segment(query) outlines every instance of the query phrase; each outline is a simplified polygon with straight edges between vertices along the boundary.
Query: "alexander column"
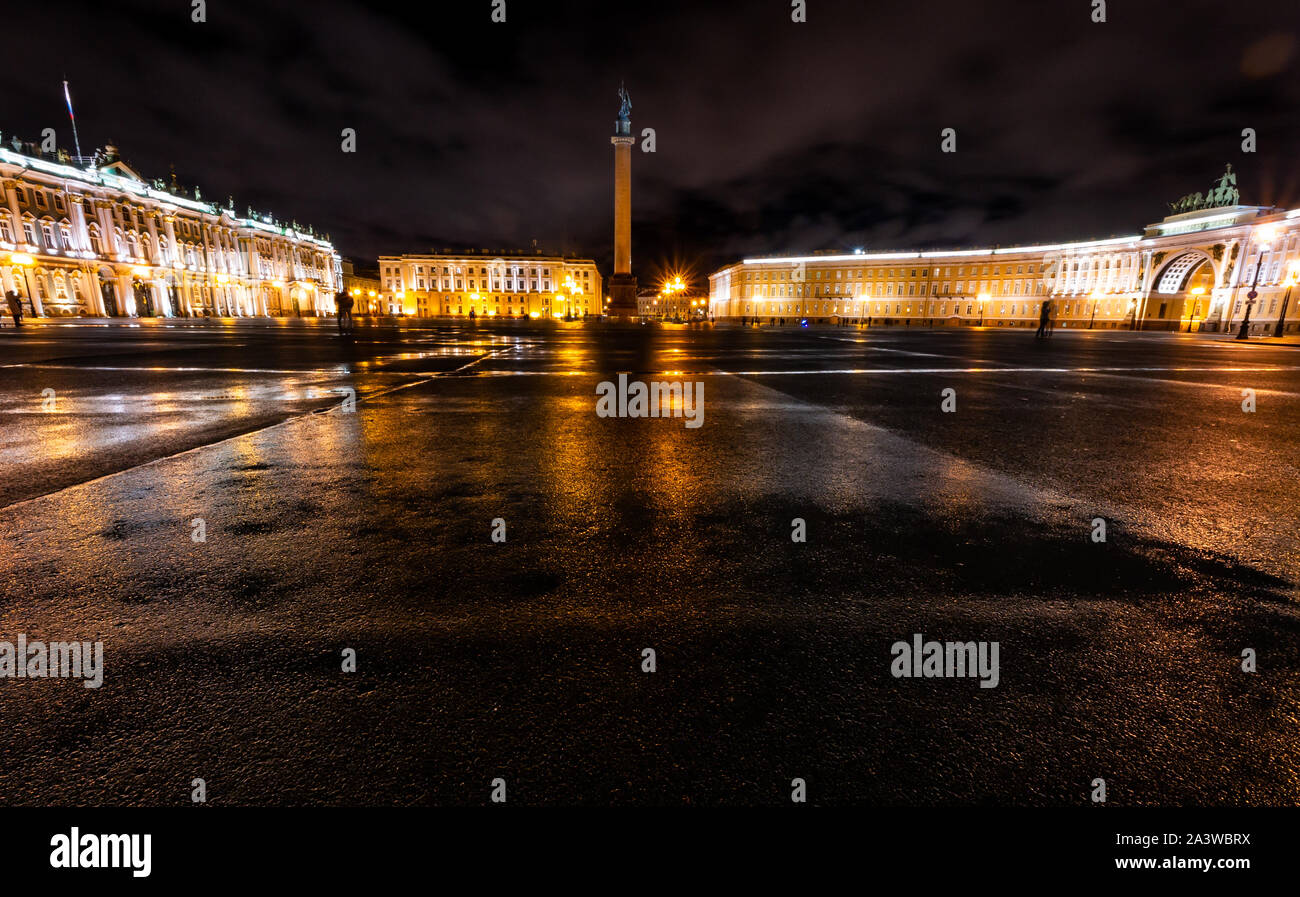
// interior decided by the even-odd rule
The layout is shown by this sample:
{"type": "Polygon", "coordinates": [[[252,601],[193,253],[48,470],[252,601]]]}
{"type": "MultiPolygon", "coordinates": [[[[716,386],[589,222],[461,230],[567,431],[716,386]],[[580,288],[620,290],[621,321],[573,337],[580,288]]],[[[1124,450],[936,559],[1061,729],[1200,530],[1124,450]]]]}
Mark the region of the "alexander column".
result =
{"type": "Polygon", "coordinates": [[[607,313],[611,318],[629,320],[637,318],[637,280],[631,273],[630,264],[631,221],[630,216],[630,181],[631,149],[635,141],[631,133],[630,118],[631,105],[630,96],[621,84],[619,91],[621,103],[612,143],[614,147],[615,167],[615,257],[614,272],[608,283],[608,297],[607,313]]]}

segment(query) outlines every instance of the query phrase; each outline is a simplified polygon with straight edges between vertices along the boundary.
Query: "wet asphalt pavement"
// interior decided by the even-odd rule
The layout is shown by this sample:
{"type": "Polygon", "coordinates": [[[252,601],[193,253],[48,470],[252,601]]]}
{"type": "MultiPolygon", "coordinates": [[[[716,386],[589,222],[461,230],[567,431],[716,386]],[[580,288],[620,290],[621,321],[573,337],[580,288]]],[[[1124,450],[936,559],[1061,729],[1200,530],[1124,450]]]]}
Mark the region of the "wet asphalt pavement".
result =
{"type": "Polygon", "coordinates": [[[1087,804],[1093,778],[1105,777],[1111,805],[1300,804],[1300,448],[1300,349],[1180,335],[1061,331],[1044,343],[1027,331],[680,328],[524,324],[363,326],[350,342],[309,321],[39,323],[0,335],[0,638],[103,640],[104,684],[0,678],[0,804],[189,804],[192,778],[205,778],[210,804],[484,804],[498,776],[515,804],[789,804],[792,778],[805,778],[811,804],[1087,804]],[[623,370],[634,379],[703,381],[704,421],[598,418],[594,386],[623,370]],[[890,646],[913,637],[1000,643],[1000,681],[893,678],[890,646]],[[1258,673],[1241,672],[1244,648],[1258,652],[1258,673]],[[1091,541],[1093,518],[1108,520],[1106,543],[1091,541]],[[357,651],[357,673],[339,670],[346,648],[357,651]],[[791,541],[793,517],[806,521],[807,542],[791,541]],[[644,648],[656,651],[657,671],[641,672],[644,648]],[[490,541],[494,518],[505,520],[506,542],[490,541]],[[955,389],[956,412],[940,411],[944,389],[955,389]],[[1242,412],[1243,389],[1254,390],[1256,412],[1242,412]],[[206,542],[192,541],[194,519],[204,520],[206,542]]]}

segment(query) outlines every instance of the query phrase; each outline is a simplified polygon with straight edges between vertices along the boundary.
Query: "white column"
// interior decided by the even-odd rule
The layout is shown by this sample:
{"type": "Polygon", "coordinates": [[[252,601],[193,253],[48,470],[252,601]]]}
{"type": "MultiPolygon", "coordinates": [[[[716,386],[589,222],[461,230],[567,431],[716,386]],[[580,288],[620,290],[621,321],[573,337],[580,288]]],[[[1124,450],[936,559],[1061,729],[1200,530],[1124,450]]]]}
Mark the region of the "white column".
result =
{"type": "Polygon", "coordinates": [[[28,292],[33,310],[33,315],[37,317],[43,316],[43,305],[37,287],[37,281],[42,275],[38,274],[34,268],[23,268],[27,280],[28,292]]]}
{"type": "Polygon", "coordinates": [[[22,226],[22,220],[18,205],[16,191],[11,183],[6,185],[5,189],[7,205],[11,215],[16,245],[26,243],[26,238],[22,226]]]}
{"type": "Polygon", "coordinates": [[[85,218],[84,201],[79,196],[71,200],[72,212],[71,217],[75,244],[80,251],[90,251],[90,243],[87,223],[85,218]]]}

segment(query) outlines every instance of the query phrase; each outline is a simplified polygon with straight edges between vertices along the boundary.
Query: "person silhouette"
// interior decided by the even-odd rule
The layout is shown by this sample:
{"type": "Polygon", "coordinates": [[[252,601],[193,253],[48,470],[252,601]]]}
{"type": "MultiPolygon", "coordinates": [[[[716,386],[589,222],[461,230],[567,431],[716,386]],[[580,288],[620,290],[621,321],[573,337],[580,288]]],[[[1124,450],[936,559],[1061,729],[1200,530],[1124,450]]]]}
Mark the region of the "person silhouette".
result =
{"type": "Polygon", "coordinates": [[[20,296],[15,290],[11,290],[6,293],[7,304],[14,321],[15,327],[17,328],[22,326],[22,320],[23,310],[20,296]]]}
{"type": "Polygon", "coordinates": [[[340,335],[351,335],[353,331],[353,322],[352,311],[354,299],[347,291],[343,290],[336,293],[336,313],[338,330],[340,335]]]}

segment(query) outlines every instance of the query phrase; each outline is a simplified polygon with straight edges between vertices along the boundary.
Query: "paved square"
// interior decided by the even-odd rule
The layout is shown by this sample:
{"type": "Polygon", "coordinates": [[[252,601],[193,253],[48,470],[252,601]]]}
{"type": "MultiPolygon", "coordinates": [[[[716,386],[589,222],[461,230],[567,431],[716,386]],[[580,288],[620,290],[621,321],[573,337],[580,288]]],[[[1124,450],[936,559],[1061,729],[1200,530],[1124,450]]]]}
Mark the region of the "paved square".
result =
{"type": "Polygon", "coordinates": [[[788,803],[791,778],[806,778],[812,802],[1081,804],[1100,775],[1114,804],[1293,804],[1300,800],[1297,579],[1300,351],[1171,334],[1060,331],[1048,342],[1023,331],[436,325],[360,328],[354,342],[302,321],[172,322],[32,326],[27,333],[0,332],[0,583],[4,637],[104,641],[104,686],[46,679],[3,682],[0,804],[187,804],[190,779],[204,777],[213,804],[483,804],[497,775],[518,803],[788,803]],[[624,371],[634,378],[703,381],[705,423],[597,417],[595,385],[624,371]],[[999,642],[1001,680],[893,678],[890,646],[919,632],[928,639],[999,642]],[[1240,671],[1245,648],[1258,652],[1259,672],[1240,671]],[[357,651],[358,672],[339,671],[345,648],[357,651]],[[1095,517],[1107,519],[1107,542],[1090,539],[1095,517]],[[657,672],[642,673],[643,649],[656,651],[657,672]],[[506,542],[489,539],[495,518],[506,521],[506,542]],[[807,542],[791,541],[793,519],[805,521],[807,542]],[[957,411],[941,412],[941,392],[952,388],[957,411]],[[207,541],[190,539],[200,517],[207,541]]]}

